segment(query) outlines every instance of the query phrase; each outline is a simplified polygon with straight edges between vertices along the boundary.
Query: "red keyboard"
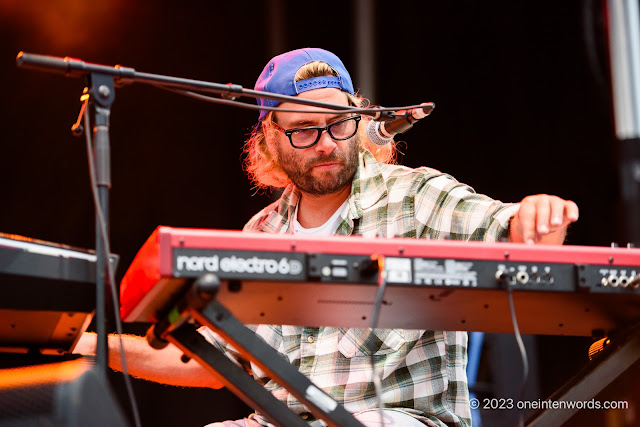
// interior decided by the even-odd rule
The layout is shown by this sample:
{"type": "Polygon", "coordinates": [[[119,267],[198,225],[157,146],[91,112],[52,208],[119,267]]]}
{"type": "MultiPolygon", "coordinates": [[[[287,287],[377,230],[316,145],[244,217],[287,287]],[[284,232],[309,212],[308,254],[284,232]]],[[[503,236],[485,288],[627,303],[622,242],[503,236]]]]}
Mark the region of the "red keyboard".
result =
{"type": "Polygon", "coordinates": [[[208,273],[216,274],[222,282],[217,298],[244,323],[292,324],[310,326],[370,327],[380,273],[384,273],[386,288],[379,316],[378,327],[444,330],[480,330],[490,332],[513,332],[507,297],[512,290],[521,333],[587,336],[599,331],[607,332],[640,320],[640,249],[578,246],[531,246],[522,244],[373,238],[342,236],[323,237],[256,233],[222,230],[161,227],[148,238],[126,273],[121,284],[121,317],[127,321],[156,321],[158,313],[165,313],[189,282],[208,273]]]}

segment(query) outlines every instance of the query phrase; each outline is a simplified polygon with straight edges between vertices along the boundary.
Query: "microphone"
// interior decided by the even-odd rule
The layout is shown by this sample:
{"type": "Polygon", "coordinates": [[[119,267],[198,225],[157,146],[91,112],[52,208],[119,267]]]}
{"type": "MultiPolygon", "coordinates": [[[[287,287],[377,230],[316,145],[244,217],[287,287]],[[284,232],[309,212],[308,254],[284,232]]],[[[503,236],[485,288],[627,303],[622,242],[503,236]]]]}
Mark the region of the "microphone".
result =
{"type": "Polygon", "coordinates": [[[435,103],[423,103],[421,108],[415,108],[406,110],[402,110],[392,113],[390,117],[386,116],[381,117],[382,113],[376,114],[367,126],[366,135],[373,144],[381,146],[389,144],[393,139],[394,135],[405,132],[411,128],[415,122],[429,115],[435,107],[435,103]]]}

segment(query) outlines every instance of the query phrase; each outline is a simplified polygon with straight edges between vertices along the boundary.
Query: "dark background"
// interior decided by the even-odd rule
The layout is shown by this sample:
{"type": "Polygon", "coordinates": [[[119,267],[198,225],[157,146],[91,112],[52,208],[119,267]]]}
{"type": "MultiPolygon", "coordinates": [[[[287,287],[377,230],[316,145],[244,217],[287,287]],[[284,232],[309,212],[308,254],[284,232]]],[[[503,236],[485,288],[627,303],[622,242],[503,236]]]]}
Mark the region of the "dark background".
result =
{"type": "MultiPolygon", "coordinates": [[[[494,2],[367,2],[374,13],[376,57],[370,65],[376,76],[374,104],[391,106],[433,101],[437,106],[432,115],[403,136],[402,163],[409,166],[427,165],[447,172],[485,194],[504,201],[518,201],[528,194],[551,193],[576,202],[581,210],[580,221],[570,229],[568,244],[606,246],[612,242],[627,243],[619,199],[617,147],[614,135],[606,35],[600,2],[584,1],[494,2]]],[[[71,135],[70,129],[79,111],[83,80],[16,68],[14,59],[19,51],[80,58],[89,62],[132,67],[139,71],[253,87],[256,77],[273,54],[300,47],[324,47],[341,57],[354,78],[360,71],[356,65],[355,22],[366,14],[355,2],[301,3],[287,0],[257,2],[81,0],[0,1],[0,105],[2,130],[0,181],[2,188],[0,231],[87,248],[94,247],[94,222],[84,141],[71,135]]],[[[203,103],[143,85],[132,85],[118,89],[111,116],[111,135],[113,188],[111,194],[111,247],[121,257],[119,278],[151,231],[158,225],[238,229],[272,197],[255,191],[242,170],[242,144],[258,115],[252,111],[203,103]]],[[[177,389],[135,381],[144,424],[196,425],[246,414],[227,391],[177,389]]],[[[584,364],[590,339],[539,337],[540,391],[542,398],[584,364]]],[[[114,376],[114,386],[120,394],[121,380],[114,376]]]]}

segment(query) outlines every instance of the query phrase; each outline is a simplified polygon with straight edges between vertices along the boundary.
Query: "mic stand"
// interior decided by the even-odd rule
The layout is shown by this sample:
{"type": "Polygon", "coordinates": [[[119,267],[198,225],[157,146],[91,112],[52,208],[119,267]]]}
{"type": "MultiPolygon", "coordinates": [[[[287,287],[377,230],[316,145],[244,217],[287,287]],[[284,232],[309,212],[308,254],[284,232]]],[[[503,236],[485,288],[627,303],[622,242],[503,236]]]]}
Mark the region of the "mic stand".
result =
{"type": "MultiPolygon", "coordinates": [[[[61,74],[71,77],[84,77],[87,82],[87,89],[92,116],[93,141],[88,154],[94,161],[89,163],[92,174],[96,223],[96,320],[97,343],[96,353],[97,371],[106,379],[108,363],[107,309],[109,302],[108,288],[115,286],[115,280],[109,270],[109,226],[108,222],[109,210],[109,191],[111,187],[109,130],[110,108],[115,96],[115,84],[119,86],[136,82],[150,84],[158,87],[183,90],[194,89],[218,94],[226,101],[233,101],[239,97],[249,97],[288,102],[339,111],[353,111],[387,120],[394,115],[381,112],[394,110],[380,108],[369,110],[265,92],[246,89],[241,86],[233,84],[226,85],[139,72],[132,68],[119,66],[114,67],[89,63],[78,59],[66,57],[62,58],[20,52],[16,59],[17,66],[61,74]]],[[[263,107],[261,109],[274,110],[274,107],[263,107]]]]}
{"type": "MultiPolygon", "coordinates": [[[[112,302],[109,298],[108,287],[116,285],[110,282],[108,255],[106,248],[110,247],[109,242],[109,192],[111,188],[109,125],[110,109],[115,97],[114,82],[112,76],[99,73],[91,73],[86,76],[92,120],[92,149],[95,174],[94,178],[98,197],[95,208],[96,256],[96,326],[97,338],[96,361],[97,370],[106,377],[108,366],[108,351],[107,308],[112,302]]],[[[90,129],[85,129],[86,133],[90,129]]]]}

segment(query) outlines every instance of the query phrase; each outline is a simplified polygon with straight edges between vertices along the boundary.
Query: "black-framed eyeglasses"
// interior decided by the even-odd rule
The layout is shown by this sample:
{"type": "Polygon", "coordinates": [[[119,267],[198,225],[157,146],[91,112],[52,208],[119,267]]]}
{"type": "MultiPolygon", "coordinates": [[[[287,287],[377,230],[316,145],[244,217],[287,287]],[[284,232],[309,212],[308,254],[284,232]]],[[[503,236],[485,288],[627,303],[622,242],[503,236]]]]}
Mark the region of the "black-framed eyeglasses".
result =
{"type": "Polygon", "coordinates": [[[340,141],[349,139],[355,135],[357,131],[359,122],[361,119],[361,115],[354,115],[337,121],[330,124],[325,127],[309,127],[289,129],[284,129],[274,121],[274,126],[288,137],[291,144],[294,148],[301,149],[309,148],[315,145],[319,140],[323,132],[326,130],[332,139],[340,141]]]}

